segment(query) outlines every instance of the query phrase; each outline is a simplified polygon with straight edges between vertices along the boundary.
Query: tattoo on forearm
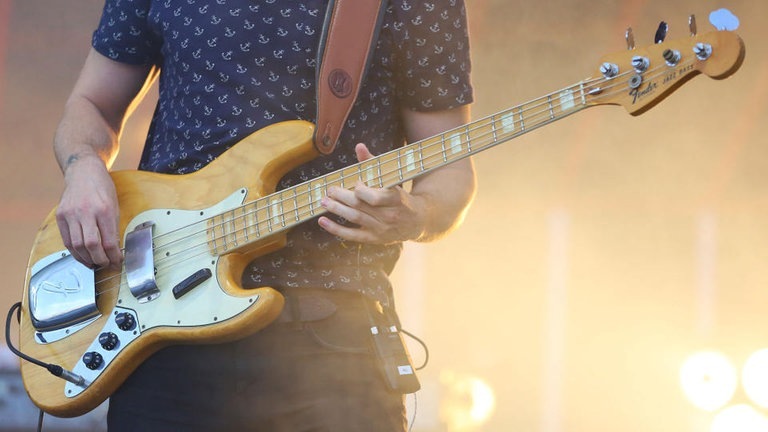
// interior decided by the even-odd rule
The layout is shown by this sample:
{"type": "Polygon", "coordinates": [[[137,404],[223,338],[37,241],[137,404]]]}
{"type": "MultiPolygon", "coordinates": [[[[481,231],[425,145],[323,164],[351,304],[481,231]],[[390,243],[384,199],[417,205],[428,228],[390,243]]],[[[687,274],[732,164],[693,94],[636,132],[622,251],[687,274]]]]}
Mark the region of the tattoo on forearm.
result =
{"type": "Polygon", "coordinates": [[[70,166],[79,159],[79,154],[73,154],[71,155],[70,155],[66,162],[65,168],[70,166]]]}

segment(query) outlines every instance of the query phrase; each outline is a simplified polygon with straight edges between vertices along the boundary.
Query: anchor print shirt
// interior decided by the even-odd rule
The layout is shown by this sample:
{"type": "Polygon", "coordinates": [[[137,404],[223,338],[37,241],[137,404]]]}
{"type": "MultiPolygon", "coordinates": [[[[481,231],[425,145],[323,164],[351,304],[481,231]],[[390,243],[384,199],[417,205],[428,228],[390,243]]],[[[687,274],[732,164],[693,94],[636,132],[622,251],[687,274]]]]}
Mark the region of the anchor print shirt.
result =
{"type": "MultiPolygon", "coordinates": [[[[131,64],[153,64],[160,67],[159,97],[138,169],[183,175],[200,169],[255,130],[277,122],[296,119],[315,121],[315,72],[317,48],[328,0],[106,0],[103,15],[91,41],[95,50],[114,60],[131,64]]],[[[399,110],[444,110],[472,102],[468,38],[463,0],[389,0],[370,67],[334,153],[297,167],[282,178],[277,189],[286,188],[357,162],[353,145],[364,141],[375,155],[404,145],[404,132],[398,116],[399,110]]],[[[313,219],[289,231],[287,247],[255,260],[243,274],[243,286],[304,287],[356,290],[387,303],[392,293],[388,277],[400,253],[401,245],[360,245],[347,243],[321,229],[313,219]]]]}

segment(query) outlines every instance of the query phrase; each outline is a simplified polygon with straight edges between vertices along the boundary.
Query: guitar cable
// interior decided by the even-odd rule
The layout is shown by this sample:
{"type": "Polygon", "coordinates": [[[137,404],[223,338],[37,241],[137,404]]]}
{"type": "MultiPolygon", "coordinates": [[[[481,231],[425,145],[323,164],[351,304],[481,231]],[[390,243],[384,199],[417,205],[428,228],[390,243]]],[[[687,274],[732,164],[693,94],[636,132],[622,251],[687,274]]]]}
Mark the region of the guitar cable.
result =
{"type": "MultiPolygon", "coordinates": [[[[17,323],[21,323],[21,302],[16,302],[10,309],[6,319],[5,334],[6,344],[13,354],[22,359],[44,368],[55,376],[66,380],[76,385],[81,385],[85,382],[84,378],[72,372],[65,369],[59,365],[44,362],[23,353],[13,345],[10,335],[10,328],[14,312],[16,312],[17,323]]],[[[43,420],[45,412],[41,408],[39,411],[37,431],[42,432],[43,420]]]]}
{"type": "Polygon", "coordinates": [[[85,383],[85,379],[83,377],[65,369],[59,365],[44,362],[27,355],[16,349],[11,340],[10,335],[10,327],[13,314],[15,310],[17,317],[17,322],[20,323],[21,306],[21,302],[17,302],[10,309],[6,319],[5,335],[7,347],[17,356],[23,359],[46,369],[55,376],[66,380],[76,385],[81,386],[85,383]]]}

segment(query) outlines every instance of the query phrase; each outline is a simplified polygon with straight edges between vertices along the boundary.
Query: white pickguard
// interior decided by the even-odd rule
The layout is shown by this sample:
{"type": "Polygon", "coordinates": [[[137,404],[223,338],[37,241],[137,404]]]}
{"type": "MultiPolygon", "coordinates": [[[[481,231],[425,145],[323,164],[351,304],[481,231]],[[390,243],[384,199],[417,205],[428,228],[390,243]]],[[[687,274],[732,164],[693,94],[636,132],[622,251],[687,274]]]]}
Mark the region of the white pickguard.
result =
{"type": "Polygon", "coordinates": [[[132,295],[123,273],[117,304],[114,310],[107,312],[110,316],[101,333],[108,332],[116,334],[120,341],[116,348],[108,351],[103,348],[96,338],[85,352],[97,352],[103,357],[103,365],[94,370],[88,368],[79,360],[71,371],[85,379],[83,387],[67,382],[64,393],[69,397],[76,396],[89,386],[126,346],[140,337],[141,333],[156,327],[193,327],[210,325],[227,320],[241,313],[257,301],[259,295],[245,296],[233,296],[223,290],[217,278],[216,268],[219,257],[212,254],[208,244],[209,239],[205,220],[212,216],[240,206],[247,194],[245,189],[241,189],[212,207],[201,210],[153,209],[138,214],[128,225],[125,232],[130,232],[138,225],[148,221],[154,222],[156,282],[160,293],[154,300],[141,303],[132,295]],[[213,275],[177,300],[171,291],[178,283],[203,268],[208,268],[213,275]],[[114,316],[119,312],[133,313],[136,318],[136,328],[130,331],[123,331],[116,326],[114,316]]]}

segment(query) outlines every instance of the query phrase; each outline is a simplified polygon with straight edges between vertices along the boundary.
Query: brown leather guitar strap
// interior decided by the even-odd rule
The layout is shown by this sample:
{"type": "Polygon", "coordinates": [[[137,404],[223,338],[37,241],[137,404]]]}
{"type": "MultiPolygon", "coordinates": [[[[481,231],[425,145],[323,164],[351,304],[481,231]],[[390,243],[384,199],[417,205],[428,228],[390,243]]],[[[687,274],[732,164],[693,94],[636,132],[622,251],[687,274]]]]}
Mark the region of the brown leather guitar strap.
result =
{"type": "Polygon", "coordinates": [[[317,100],[317,120],[314,140],[315,146],[323,155],[332,153],[338,141],[340,134],[359,91],[371,55],[375,46],[381,20],[384,14],[386,0],[330,0],[329,3],[318,53],[317,100]]]}

